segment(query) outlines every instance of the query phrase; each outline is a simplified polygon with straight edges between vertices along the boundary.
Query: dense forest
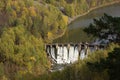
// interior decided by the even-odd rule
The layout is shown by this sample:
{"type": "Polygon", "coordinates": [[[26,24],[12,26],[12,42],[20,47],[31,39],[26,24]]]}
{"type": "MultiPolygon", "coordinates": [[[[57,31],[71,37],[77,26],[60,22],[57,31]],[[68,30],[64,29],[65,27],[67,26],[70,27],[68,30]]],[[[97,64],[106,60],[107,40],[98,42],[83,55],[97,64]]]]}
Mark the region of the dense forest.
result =
{"type": "Polygon", "coordinates": [[[16,78],[22,77],[24,75],[28,73],[36,75],[39,75],[43,73],[49,69],[50,65],[50,63],[47,58],[44,48],[44,42],[49,42],[57,36],[64,32],[65,29],[67,24],[66,19],[66,18],[58,9],[51,5],[47,5],[41,4],[38,2],[30,0],[1,0],[0,3],[0,80],[6,80],[7,78],[13,80],[16,78]]]}
{"type": "MultiPolygon", "coordinates": [[[[0,80],[24,80],[24,79],[23,76],[31,78],[30,77],[30,75],[35,76],[42,75],[43,73],[47,73],[50,67],[50,63],[45,52],[44,44],[52,42],[54,39],[63,34],[67,27],[68,21],[68,17],[66,16],[72,17],[85,12],[91,8],[100,5],[113,1],[118,1],[116,0],[0,0],[0,80]]],[[[25,79],[25,80],[29,80],[30,79],[25,79]]]]}

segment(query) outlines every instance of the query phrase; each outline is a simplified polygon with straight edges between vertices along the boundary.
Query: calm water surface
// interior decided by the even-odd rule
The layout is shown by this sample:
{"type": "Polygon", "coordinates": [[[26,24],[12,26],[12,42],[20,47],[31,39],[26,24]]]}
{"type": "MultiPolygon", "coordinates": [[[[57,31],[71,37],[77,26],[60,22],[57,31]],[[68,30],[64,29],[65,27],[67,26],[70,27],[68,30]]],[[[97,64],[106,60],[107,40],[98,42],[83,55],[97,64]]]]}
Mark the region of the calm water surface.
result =
{"type": "Polygon", "coordinates": [[[85,32],[84,33],[82,29],[81,31],[81,28],[86,27],[88,27],[90,23],[91,23],[93,22],[93,18],[98,18],[102,16],[103,16],[104,13],[108,13],[106,14],[116,17],[120,17],[120,3],[116,4],[100,8],[92,11],[88,14],[84,16],[80,17],[75,20],[70,24],[69,23],[68,29],[65,34],[61,37],[55,40],[54,42],[62,43],[75,42],[79,42],[83,41],[81,42],[90,41],[93,39],[95,39],[91,36],[88,36],[85,32]]]}
{"type": "Polygon", "coordinates": [[[105,7],[100,8],[96,10],[91,11],[90,13],[84,16],[78,18],[69,25],[69,29],[77,28],[81,27],[85,26],[84,27],[89,25],[89,24],[93,22],[93,18],[98,18],[102,16],[103,16],[104,13],[107,13],[108,15],[115,16],[119,16],[120,18],[120,3],[118,4],[116,4],[105,7]]]}

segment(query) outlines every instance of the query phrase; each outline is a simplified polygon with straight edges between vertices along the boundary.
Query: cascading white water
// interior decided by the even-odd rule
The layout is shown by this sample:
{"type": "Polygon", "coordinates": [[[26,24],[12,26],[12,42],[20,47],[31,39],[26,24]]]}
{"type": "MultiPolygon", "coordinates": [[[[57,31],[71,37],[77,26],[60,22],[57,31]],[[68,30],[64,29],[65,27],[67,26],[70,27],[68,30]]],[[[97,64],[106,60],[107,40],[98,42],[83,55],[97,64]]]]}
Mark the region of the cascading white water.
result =
{"type": "Polygon", "coordinates": [[[56,46],[58,47],[54,46],[55,47],[51,46],[53,47],[47,47],[47,50],[46,50],[48,54],[49,54],[53,61],[54,61],[58,64],[61,64],[72,63],[78,60],[78,58],[83,59],[86,57],[87,57],[88,49],[91,53],[92,52],[96,50],[96,47],[89,47],[89,49],[84,46],[83,49],[82,47],[79,53],[79,48],[81,47],[77,46],[74,46],[70,45],[72,46],[67,47],[69,46],[56,46]]]}
{"type": "Polygon", "coordinates": [[[62,47],[58,47],[57,56],[57,60],[56,60],[58,64],[64,63],[62,61],[62,47]]]}
{"type": "Polygon", "coordinates": [[[52,58],[56,59],[55,58],[55,51],[53,47],[51,49],[51,54],[52,58]]]}
{"type": "Polygon", "coordinates": [[[63,52],[64,50],[63,57],[63,63],[69,63],[67,62],[68,60],[68,52],[67,47],[63,47],[63,52]]]}
{"type": "MultiPolygon", "coordinates": [[[[61,64],[72,63],[78,60],[79,56],[79,52],[78,47],[70,46],[69,50],[69,54],[68,51],[68,50],[66,46],[62,47],[60,45],[57,49],[57,54],[56,52],[57,56],[57,59],[56,57],[57,64],[61,64]]],[[[56,59],[55,58],[55,49],[53,48],[51,48],[51,52],[52,58],[56,59]]],[[[85,51],[83,49],[81,52],[80,58],[83,59],[84,59],[85,55],[85,51]]]]}
{"type": "Polygon", "coordinates": [[[78,47],[75,47],[74,54],[74,61],[77,61],[79,56],[79,54],[78,47]]]}
{"type": "Polygon", "coordinates": [[[62,47],[58,47],[57,52],[57,60],[56,58],[57,64],[59,64],[72,63],[78,60],[79,53],[78,48],[78,47],[71,46],[69,49],[69,53],[68,54],[68,50],[66,46],[62,47]]]}
{"type": "Polygon", "coordinates": [[[74,54],[74,46],[71,46],[69,49],[69,55],[68,62],[73,63],[73,60],[74,56],[73,58],[74,54]]]}
{"type": "Polygon", "coordinates": [[[80,59],[84,59],[85,57],[85,49],[82,49],[80,55],[80,59]]]}

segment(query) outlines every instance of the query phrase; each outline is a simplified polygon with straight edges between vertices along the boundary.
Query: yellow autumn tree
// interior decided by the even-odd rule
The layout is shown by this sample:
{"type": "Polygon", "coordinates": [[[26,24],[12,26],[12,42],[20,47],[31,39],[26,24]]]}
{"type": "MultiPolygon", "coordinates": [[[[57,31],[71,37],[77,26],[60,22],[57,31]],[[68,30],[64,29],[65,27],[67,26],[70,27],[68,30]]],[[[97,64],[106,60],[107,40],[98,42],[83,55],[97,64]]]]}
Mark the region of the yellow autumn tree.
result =
{"type": "Polygon", "coordinates": [[[35,17],[37,15],[34,7],[33,6],[29,8],[30,14],[30,16],[35,17]]]}

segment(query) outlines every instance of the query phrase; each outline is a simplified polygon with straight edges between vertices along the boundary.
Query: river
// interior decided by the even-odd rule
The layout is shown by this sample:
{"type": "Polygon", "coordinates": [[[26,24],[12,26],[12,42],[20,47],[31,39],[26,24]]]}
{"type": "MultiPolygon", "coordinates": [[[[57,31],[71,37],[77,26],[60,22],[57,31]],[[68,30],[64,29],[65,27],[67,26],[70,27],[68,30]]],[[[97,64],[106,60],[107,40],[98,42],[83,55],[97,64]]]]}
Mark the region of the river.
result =
{"type": "Polygon", "coordinates": [[[85,15],[78,18],[72,22],[68,25],[68,28],[65,34],[61,37],[55,40],[54,42],[64,43],[71,42],[84,42],[88,41],[89,42],[94,39],[94,37],[86,34],[83,30],[84,27],[88,27],[89,25],[89,24],[93,22],[93,18],[98,18],[102,16],[103,16],[104,13],[108,13],[106,14],[116,17],[120,17],[120,3],[115,4],[104,7],[102,7],[92,11],[85,15]]]}

